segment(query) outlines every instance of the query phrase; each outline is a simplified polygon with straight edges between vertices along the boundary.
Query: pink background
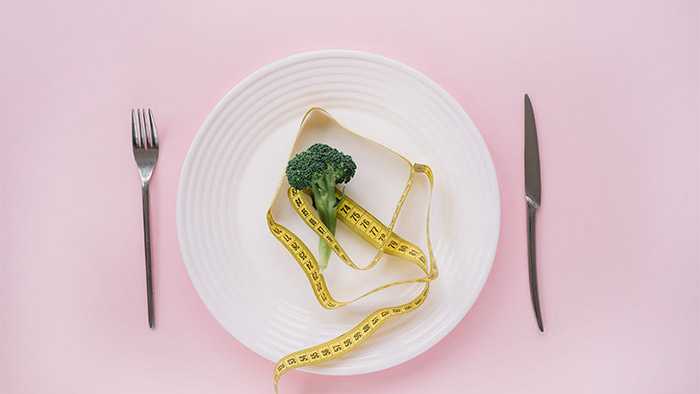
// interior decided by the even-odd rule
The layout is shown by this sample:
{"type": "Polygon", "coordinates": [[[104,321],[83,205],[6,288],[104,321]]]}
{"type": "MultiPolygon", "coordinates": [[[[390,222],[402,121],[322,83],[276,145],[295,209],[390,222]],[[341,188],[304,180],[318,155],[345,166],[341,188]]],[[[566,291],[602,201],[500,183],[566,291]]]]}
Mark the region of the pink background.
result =
{"type": "Polygon", "coordinates": [[[380,53],[418,68],[447,89],[464,107],[480,129],[492,153],[502,194],[502,229],[496,262],[478,302],[453,333],[425,354],[396,368],[363,376],[335,378],[293,372],[283,382],[283,393],[621,393],[700,393],[700,61],[700,9],[697,1],[419,1],[283,2],[225,1],[96,2],[90,1],[6,2],[0,15],[0,115],[2,148],[0,186],[0,393],[270,393],[272,364],[238,344],[212,318],[192,287],[180,258],[175,225],[175,203],[180,167],[196,131],[214,104],[235,84],[258,67],[295,52],[323,48],[350,48],[380,53]],[[151,189],[158,327],[154,333],[146,326],[139,187],[128,136],[129,108],[148,104],[156,111],[161,133],[162,153],[151,189]],[[522,95],[530,92],[536,105],[543,165],[543,208],[539,215],[540,271],[546,334],[537,333],[528,298],[522,168],[522,95]]]}

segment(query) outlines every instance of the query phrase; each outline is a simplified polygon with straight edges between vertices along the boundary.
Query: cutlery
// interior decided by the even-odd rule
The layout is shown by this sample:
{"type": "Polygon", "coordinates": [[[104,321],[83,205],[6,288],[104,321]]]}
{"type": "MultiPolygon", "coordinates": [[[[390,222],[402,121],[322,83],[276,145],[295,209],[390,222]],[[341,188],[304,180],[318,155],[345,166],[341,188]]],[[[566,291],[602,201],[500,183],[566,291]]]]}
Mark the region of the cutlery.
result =
{"type": "Polygon", "coordinates": [[[525,178],[525,197],[527,205],[527,227],[528,249],[528,262],[529,282],[531,299],[538,327],[541,332],[544,332],[539,298],[536,261],[536,229],[535,222],[536,212],[541,204],[541,189],[540,166],[537,132],[532,104],[529,96],[525,93],[524,100],[524,156],[525,178]]]}
{"type": "Polygon", "coordinates": [[[159,149],[157,131],[154,117],[150,109],[132,109],[131,113],[132,133],[132,145],[134,157],[137,164],[141,181],[143,222],[146,278],[148,324],[151,329],[155,329],[152,275],[150,231],[150,206],[149,187],[151,178],[157,161],[159,149]]]}

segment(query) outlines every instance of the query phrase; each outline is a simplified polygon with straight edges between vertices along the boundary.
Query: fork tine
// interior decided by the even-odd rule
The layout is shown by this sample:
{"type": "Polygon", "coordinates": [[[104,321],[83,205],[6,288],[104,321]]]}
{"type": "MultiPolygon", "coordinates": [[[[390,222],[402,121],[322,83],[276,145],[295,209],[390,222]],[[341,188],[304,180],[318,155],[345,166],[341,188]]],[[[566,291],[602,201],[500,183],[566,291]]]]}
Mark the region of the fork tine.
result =
{"type": "Polygon", "coordinates": [[[141,109],[142,118],[144,126],[143,133],[143,137],[149,149],[153,148],[152,134],[150,124],[147,118],[146,110],[145,109],[141,109]]]}
{"type": "Polygon", "coordinates": [[[147,142],[147,138],[144,121],[142,108],[141,110],[140,107],[137,111],[139,127],[141,147],[145,149],[149,148],[148,147],[147,142]]]}
{"type": "Polygon", "coordinates": [[[138,148],[140,147],[140,132],[138,122],[138,118],[136,110],[132,109],[131,111],[132,133],[132,143],[133,147],[138,148]]]}
{"type": "Polygon", "coordinates": [[[148,117],[152,134],[152,138],[153,146],[157,149],[159,145],[157,131],[156,123],[154,117],[150,108],[148,108],[148,117]]]}
{"type": "Polygon", "coordinates": [[[136,136],[139,148],[145,148],[142,137],[143,129],[143,127],[140,121],[139,116],[138,109],[136,109],[136,128],[137,134],[136,136]]]}

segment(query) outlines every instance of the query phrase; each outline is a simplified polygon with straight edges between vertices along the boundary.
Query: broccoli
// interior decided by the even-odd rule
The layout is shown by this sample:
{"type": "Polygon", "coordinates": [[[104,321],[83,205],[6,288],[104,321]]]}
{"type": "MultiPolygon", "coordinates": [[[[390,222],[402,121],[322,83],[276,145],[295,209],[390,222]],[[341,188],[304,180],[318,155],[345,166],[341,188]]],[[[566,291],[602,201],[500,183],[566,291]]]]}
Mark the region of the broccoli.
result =
{"type": "MultiPolygon", "coordinates": [[[[324,144],[316,143],[306,150],[295,155],[288,163],[286,173],[289,184],[299,190],[310,190],[313,197],[314,205],[322,221],[331,232],[335,235],[336,223],[336,206],[338,202],[336,196],[336,184],[346,183],[355,175],[356,165],[351,156],[344,154],[336,149],[324,144]]],[[[329,244],[322,238],[319,244],[319,265],[322,270],[327,266],[331,251],[329,244]]]]}

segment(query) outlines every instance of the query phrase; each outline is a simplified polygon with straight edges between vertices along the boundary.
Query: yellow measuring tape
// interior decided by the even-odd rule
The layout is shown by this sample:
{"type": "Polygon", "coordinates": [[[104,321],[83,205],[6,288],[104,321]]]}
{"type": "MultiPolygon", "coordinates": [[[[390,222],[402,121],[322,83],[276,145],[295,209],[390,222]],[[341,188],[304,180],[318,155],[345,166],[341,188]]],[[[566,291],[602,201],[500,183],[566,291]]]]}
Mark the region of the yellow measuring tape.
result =
{"type": "MultiPolygon", "coordinates": [[[[333,339],[317,345],[291,353],[281,358],[275,366],[273,378],[276,394],[281,376],[293,369],[318,364],[342,356],[353,350],[366,340],[391,317],[407,313],[419,307],[427,297],[431,281],[437,278],[438,272],[432,249],[429,230],[430,216],[430,199],[428,203],[426,218],[426,241],[428,252],[427,257],[419,247],[396,234],[394,228],[400,212],[411,189],[415,174],[425,175],[429,182],[431,199],[434,181],[432,170],[427,165],[413,164],[402,156],[395,154],[407,163],[410,169],[410,174],[393,214],[391,223],[387,226],[352,199],[338,191],[337,218],[354,233],[362,238],[377,250],[375,257],[365,266],[357,266],[335,237],[322,222],[311,205],[309,195],[290,186],[286,194],[292,208],[308,227],[320,237],[326,240],[335,254],[348,266],[357,270],[371,269],[379,262],[384,254],[395,256],[414,264],[425,274],[419,278],[392,282],[376,288],[348,301],[336,300],[330,293],[316,258],[306,244],[293,232],[276,222],[270,208],[267,213],[267,221],[270,231],[283,245],[304,272],[319,304],[326,309],[335,309],[352,303],[379,291],[395,286],[413,283],[424,283],[424,288],[415,298],[403,304],[381,308],[373,312],[352,328],[333,339]]],[[[319,114],[333,121],[325,111],[315,108],[305,114],[305,121],[310,115],[319,114]]]]}

